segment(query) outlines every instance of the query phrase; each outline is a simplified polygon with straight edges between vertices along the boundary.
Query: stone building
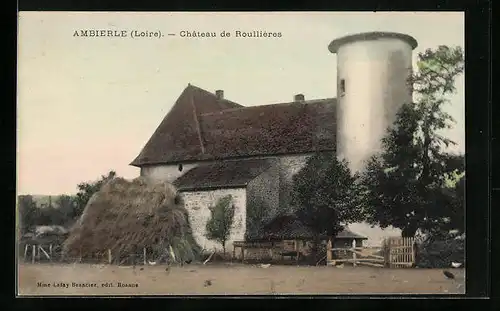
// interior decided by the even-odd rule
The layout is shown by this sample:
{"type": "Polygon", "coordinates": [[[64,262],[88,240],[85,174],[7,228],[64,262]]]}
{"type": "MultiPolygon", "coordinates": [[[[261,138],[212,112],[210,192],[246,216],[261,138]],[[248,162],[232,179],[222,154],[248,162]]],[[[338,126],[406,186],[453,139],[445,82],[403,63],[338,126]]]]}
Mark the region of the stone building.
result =
{"type": "Polygon", "coordinates": [[[215,205],[217,200],[231,194],[235,208],[235,216],[228,247],[234,241],[249,240],[262,238],[262,227],[277,216],[294,211],[290,198],[292,187],[292,178],[304,165],[308,156],[316,152],[335,151],[335,98],[306,101],[303,95],[296,95],[292,102],[261,106],[245,107],[224,98],[222,90],[212,93],[192,85],[188,85],[140,153],[131,164],[140,168],[142,176],[174,183],[181,193],[188,210],[195,237],[201,246],[207,249],[220,248],[218,243],[205,239],[205,226],[210,216],[209,207],[215,205]]]}
{"type": "MultiPolygon", "coordinates": [[[[335,152],[339,158],[347,159],[352,172],[362,171],[367,160],[381,148],[381,140],[388,126],[393,123],[400,105],[412,100],[412,91],[407,82],[412,66],[412,52],[418,42],[412,37],[404,34],[388,32],[370,32],[345,36],[332,41],[328,47],[330,52],[337,55],[337,98],[306,100],[302,94],[296,95],[291,102],[269,105],[245,107],[226,99],[222,90],[212,93],[191,85],[187,86],[138,156],[131,164],[140,168],[142,176],[173,182],[183,193],[197,237],[202,247],[209,248],[217,246],[204,238],[205,224],[210,214],[208,208],[219,198],[228,194],[232,195],[237,212],[231,240],[244,240],[259,239],[264,225],[276,217],[294,210],[290,200],[292,176],[303,167],[308,156],[316,152],[335,152]]],[[[365,223],[361,228],[370,228],[365,223]]]]}

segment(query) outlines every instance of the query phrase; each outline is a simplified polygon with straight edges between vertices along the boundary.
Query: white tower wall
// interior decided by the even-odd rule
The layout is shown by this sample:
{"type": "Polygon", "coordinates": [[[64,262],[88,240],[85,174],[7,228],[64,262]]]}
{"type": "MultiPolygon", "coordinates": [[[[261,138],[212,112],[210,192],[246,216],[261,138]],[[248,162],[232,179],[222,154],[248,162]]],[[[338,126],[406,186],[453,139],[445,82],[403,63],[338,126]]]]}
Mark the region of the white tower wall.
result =
{"type": "Polygon", "coordinates": [[[392,125],[399,109],[404,103],[412,100],[411,92],[407,82],[412,66],[412,51],[417,45],[416,40],[409,36],[393,33],[366,33],[336,39],[329,46],[330,51],[337,54],[337,153],[340,158],[347,159],[353,172],[359,171],[363,169],[367,160],[381,148],[381,139],[386,135],[388,126],[392,125]]]}

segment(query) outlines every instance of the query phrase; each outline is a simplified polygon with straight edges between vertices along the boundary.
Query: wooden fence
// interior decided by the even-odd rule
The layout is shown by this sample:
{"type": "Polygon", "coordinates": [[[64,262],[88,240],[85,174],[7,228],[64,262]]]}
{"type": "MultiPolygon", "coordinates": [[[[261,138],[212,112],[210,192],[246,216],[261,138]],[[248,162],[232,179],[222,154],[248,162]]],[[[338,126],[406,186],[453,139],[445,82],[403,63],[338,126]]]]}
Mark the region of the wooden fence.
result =
{"type": "MultiPolygon", "coordinates": [[[[112,254],[111,250],[109,250],[93,254],[89,257],[83,258],[81,256],[73,257],[64,256],[62,252],[62,246],[59,244],[33,244],[25,243],[23,249],[23,258],[24,262],[29,262],[33,263],[42,262],[75,262],[116,264],[120,265],[125,264],[142,264],[146,265],[148,264],[153,265],[157,263],[157,259],[153,262],[149,261],[153,258],[148,258],[147,253],[147,248],[140,249],[135,253],[123,255],[112,254]]],[[[175,254],[173,254],[173,250],[169,247],[170,256],[175,261],[175,254]]]]}
{"type": "Polygon", "coordinates": [[[410,267],[414,266],[415,260],[415,242],[413,237],[391,237],[385,239],[384,244],[387,249],[386,252],[388,256],[387,260],[389,267],[394,268],[410,267]]]}
{"type": "Polygon", "coordinates": [[[385,267],[385,258],[382,256],[366,252],[367,248],[361,247],[356,247],[355,241],[353,241],[352,248],[333,248],[330,240],[327,245],[327,259],[326,261],[327,265],[334,266],[338,264],[348,263],[354,266],[360,265],[364,265],[376,267],[385,267]],[[338,253],[344,253],[350,254],[353,258],[348,258],[351,256],[338,256],[338,253]]]}
{"type": "Polygon", "coordinates": [[[394,268],[413,267],[415,262],[415,245],[414,238],[392,237],[384,239],[380,253],[376,254],[367,248],[361,247],[356,247],[355,242],[351,248],[333,248],[331,241],[328,242],[327,247],[327,265],[334,265],[346,263],[352,264],[353,266],[362,265],[366,265],[376,267],[387,267],[394,268]],[[335,256],[340,252],[350,254],[350,256],[335,256]]]}
{"type": "Polygon", "coordinates": [[[290,258],[294,258],[297,263],[302,255],[300,251],[299,242],[298,240],[293,240],[289,246],[285,241],[277,242],[260,242],[238,241],[233,242],[233,250],[232,259],[239,259],[243,262],[245,262],[246,255],[245,251],[254,250],[259,250],[259,256],[254,256],[258,258],[251,258],[259,260],[266,259],[272,260],[278,258],[282,261],[284,261],[285,257],[290,258]],[[236,250],[239,249],[239,252],[236,250]],[[268,253],[265,255],[263,254],[268,253]]]}

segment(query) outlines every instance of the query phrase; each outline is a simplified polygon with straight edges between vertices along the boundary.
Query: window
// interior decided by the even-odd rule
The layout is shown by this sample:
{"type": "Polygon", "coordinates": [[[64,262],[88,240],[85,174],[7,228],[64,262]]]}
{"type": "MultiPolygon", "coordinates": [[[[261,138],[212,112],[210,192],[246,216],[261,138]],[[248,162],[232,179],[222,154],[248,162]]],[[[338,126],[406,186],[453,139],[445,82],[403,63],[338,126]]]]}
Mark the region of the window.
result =
{"type": "Polygon", "coordinates": [[[345,79],[341,79],[340,82],[340,96],[346,95],[345,94],[345,79]]]}
{"type": "Polygon", "coordinates": [[[183,168],[183,165],[181,164],[179,164],[178,167],[179,172],[182,172],[183,168]]]}

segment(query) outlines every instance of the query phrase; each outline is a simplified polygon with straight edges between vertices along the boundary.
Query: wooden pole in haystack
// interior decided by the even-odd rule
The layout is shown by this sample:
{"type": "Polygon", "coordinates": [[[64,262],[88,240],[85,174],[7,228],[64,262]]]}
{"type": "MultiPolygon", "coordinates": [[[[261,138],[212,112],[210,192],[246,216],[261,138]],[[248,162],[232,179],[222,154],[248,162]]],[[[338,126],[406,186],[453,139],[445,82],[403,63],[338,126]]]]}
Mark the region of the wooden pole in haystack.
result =
{"type": "Polygon", "coordinates": [[[26,262],[27,257],[27,253],[29,246],[29,244],[26,244],[25,246],[24,255],[24,259],[26,262]]]}
{"type": "Polygon", "coordinates": [[[51,259],[52,262],[53,250],[53,246],[51,243],[49,246],[49,252],[51,259]]]}
{"type": "Polygon", "coordinates": [[[45,256],[50,260],[53,260],[50,258],[52,257],[48,255],[50,254],[46,254],[48,253],[40,246],[39,247],[39,254],[41,250],[45,256]]]}
{"type": "Polygon", "coordinates": [[[32,261],[33,265],[35,263],[36,249],[36,245],[32,245],[32,261]]]}
{"type": "Polygon", "coordinates": [[[108,249],[108,263],[111,264],[112,262],[112,258],[111,251],[112,250],[108,249]]]}
{"type": "Polygon", "coordinates": [[[148,264],[147,263],[146,252],[146,247],[143,248],[143,253],[144,265],[148,264]]]}
{"type": "Polygon", "coordinates": [[[134,269],[135,269],[136,263],[137,246],[137,245],[134,244],[133,246],[132,257],[132,264],[134,269]]]}

